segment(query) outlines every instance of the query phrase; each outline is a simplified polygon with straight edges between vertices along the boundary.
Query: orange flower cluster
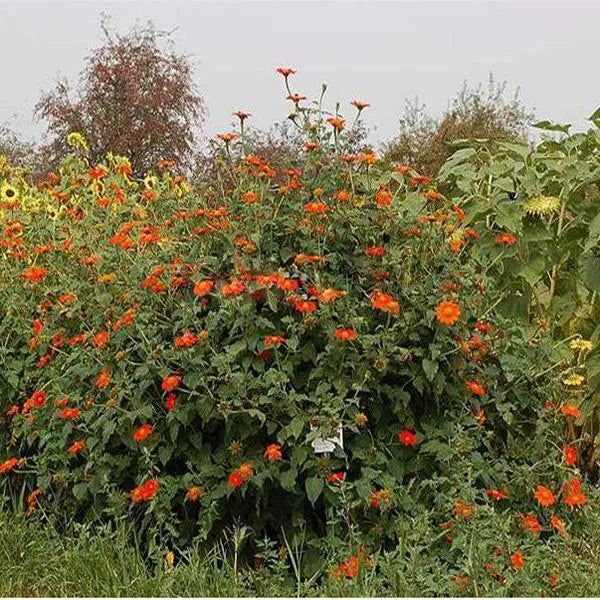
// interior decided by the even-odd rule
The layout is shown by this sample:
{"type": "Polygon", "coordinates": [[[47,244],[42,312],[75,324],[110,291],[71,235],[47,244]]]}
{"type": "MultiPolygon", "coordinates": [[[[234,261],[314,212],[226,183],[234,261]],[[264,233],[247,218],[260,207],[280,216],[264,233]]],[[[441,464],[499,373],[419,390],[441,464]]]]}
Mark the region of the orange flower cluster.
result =
{"type": "Polygon", "coordinates": [[[134,504],[138,504],[144,502],[152,500],[161,487],[157,479],[150,479],[143,484],[134,488],[130,493],[131,499],[134,504]]]}

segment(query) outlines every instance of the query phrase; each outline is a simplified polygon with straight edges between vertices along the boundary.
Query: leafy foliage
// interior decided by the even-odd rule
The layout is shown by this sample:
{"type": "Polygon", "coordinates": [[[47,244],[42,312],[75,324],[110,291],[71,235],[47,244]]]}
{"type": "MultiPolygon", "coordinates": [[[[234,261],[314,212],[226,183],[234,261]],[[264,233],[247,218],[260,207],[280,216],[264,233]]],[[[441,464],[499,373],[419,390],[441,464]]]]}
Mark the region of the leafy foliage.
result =
{"type": "MultiPolygon", "coordinates": [[[[0,265],[1,396],[7,421],[7,455],[0,472],[8,491],[22,489],[32,514],[40,504],[57,518],[96,522],[131,520],[137,540],[152,552],[166,543],[212,542],[222,530],[233,527],[236,555],[248,536],[256,543],[265,535],[286,546],[297,580],[323,575],[323,556],[348,556],[330,572],[332,580],[355,579],[375,553],[409,545],[414,527],[435,547],[435,569],[473,577],[473,538],[484,521],[500,524],[505,560],[513,554],[512,569],[521,570],[520,553],[574,532],[587,499],[575,448],[565,454],[564,446],[576,442],[573,423],[580,409],[563,401],[563,384],[557,379],[566,359],[577,361],[581,352],[556,342],[545,327],[531,326],[505,307],[507,283],[498,270],[515,261],[520,219],[490,193],[476,203],[470,187],[478,185],[476,148],[454,156],[445,168],[442,181],[464,191],[461,200],[449,200],[427,177],[403,165],[393,168],[368,151],[352,152],[352,138],[365,105],[355,102],[356,118],[350,128],[338,110],[327,112],[323,97],[309,104],[290,92],[291,69],[280,69],[294,106],[293,120],[304,135],[302,165],[276,169],[249,150],[243,130],[218,136],[223,148],[215,168],[222,186],[193,190],[169,161],[159,161],[156,173],[136,178],[127,159],[109,153],[98,163],[79,132],[67,136],[72,150],[36,190],[9,166],[2,169],[2,258],[0,265]]],[[[576,169],[589,171],[591,157],[576,169]]]]}

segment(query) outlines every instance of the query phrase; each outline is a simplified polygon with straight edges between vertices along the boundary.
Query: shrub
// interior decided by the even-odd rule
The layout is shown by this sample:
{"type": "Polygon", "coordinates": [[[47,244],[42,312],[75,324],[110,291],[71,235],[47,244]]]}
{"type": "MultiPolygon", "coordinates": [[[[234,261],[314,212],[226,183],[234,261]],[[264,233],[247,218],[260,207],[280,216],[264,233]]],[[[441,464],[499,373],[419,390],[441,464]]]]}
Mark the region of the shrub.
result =
{"type": "Polygon", "coordinates": [[[94,161],[101,161],[106,152],[127,153],[131,167],[137,175],[142,174],[160,159],[176,160],[184,166],[191,157],[191,153],[204,113],[204,102],[193,84],[193,66],[188,56],[178,54],[168,45],[171,41],[169,34],[157,31],[151,23],[122,35],[110,31],[107,21],[102,21],[102,29],[106,39],[103,45],[93,50],[88,57],[74,96],[67,81],[59,81],[53,90],[44,94],[36,104],[36,115],[48,124],[49,139],[44,149],[57,163],[67,150],[65,142],[68,133],[75,130],[84,134],[94,161]]]}
{"type": "Polygon", "coordinates": [[[506,96],[506,82],[499,84],[491,75],[485,91],[481,85],[471,89],[465,84],[439,119],[427,114],[426,106],[421,104],[416,100],[407,102],[403,116],[400,121],[400,133],[387,145],[385,155],[387,159],[409,165],[421,172],[434,176],[444,163],[455,152],[452,143],[458,140],[479,138],[512,141],[527,138],[528,126],[534,116],[522,103],[517,90],[512,98],[506,96]]]}
{"type": "Polygon", "coordinates": [[[600,160],[599,111],[590,118],[594,126],[586,132],[569,133],[569,126],[544,121],[536,124],[548,137],[531,151],[526,144],[487,140],[475,144],[468,142],[449,159],[439,173],[439,180],[447,192],[463,196],[467,222],[485,220],[500,233],[508,228],[515,240],[501,256],[489,253],[483,245],[477,246],[478,260],[487,265],[498,289],[498,310],[533,331],[538,328],[544,329],[559,343],[566,343],[562,362],[565,389],[582,408],[580,452],[584,455],[588,471],[596,477],[600,397],[600,354],[598,350],[600,311],[600,195],[598,191],[600,160]],[[566,342],[576,354],[567,349],[566,342]]]}
{"type": "MultiPolygon", "coordinates": [[[[2,259],[0,266],[2,393],[10,437],[1,477],[11,488],[26,487],[32,512],[40,502],[52,514],[81,520],[133,519],[139,536],[153,549],[171,539],[182,545],[194,536],[206,540],[233,523],[251,526],[254,538],[266,534],[305,549],[305,572],[321,569],[323,552],[349,555],[330,575],[353,578],[375,548],[393,547],[408,537],[407,523],[433,528],[441,562],[458,569],[465,545],[446,552],[446,544],[480,514],[496,514],[514,536],[510,553],[526,547],[542,530],[544,539],[569,530],[585,497],[574,461],[564,464],[563,446],[571,441],[570,421],[579,409],[561,402],[552,367],[561,351],[541,330],[531,331],[498,312],[497,286],[478,251],[494,252],[499,262],[510,251],[483,219],[466,224],[461,205],[444,197],[428,179],[407,167],[388,168],[371,153],[346,154],[346,122],[340,114],[326,112],[322,100],[310,106],[294,99],[296,123],[306,133],[304,169],[274,169],[258,156],[240,152],[236,134],[221,134],[230,185],[207,198],[192,190],[167,162],[143,179],[132,178],[127,159],[108,154],[102,163],[89,163],[81,135],[69,135],[73,150],[35,191],[6,169],[2,173],[2,259]],[[532,497],[540,484],[552,494],[538,492],[542,505],[532,497]]],[[[282,68],[289,94],[290,71],[282,68]]]]}

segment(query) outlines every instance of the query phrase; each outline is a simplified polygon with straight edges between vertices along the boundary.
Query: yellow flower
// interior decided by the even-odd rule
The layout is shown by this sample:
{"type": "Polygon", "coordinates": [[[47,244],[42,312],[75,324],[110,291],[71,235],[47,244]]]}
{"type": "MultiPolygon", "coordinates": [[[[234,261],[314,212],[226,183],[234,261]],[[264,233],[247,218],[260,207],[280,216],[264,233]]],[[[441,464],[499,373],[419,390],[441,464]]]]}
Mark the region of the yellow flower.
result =
{"type": "Polygon", "coordinates": [[[158,180],[156,176],[151,175],[147,175],[144,179],[143,182],[146,189],[151,190],[155,189],[156,188],[158,184],[158,180]]]}
{"type": "Polygon", "coordinates": [[[592,350],[593,346],[592,342],[588,340],[584,340],[580,338],[572,340],[569,345],[572,350],[577,350],[586,353],[592,350]]]}
{"type": "Polygon", "coordinates": [[[562,379],[563,384],[568,387],[576,387],[582,384],[585,380],[583,375],[574,373],[562,379]]]}
{"type": "Polygon", "coordinates": [[[105,190],[105,186],[104,185],[100,180],[96,179],[95,178],[90,185],[90,190],[98,197],[103,195],[105,190]]]}
{"type": "Polygon", "coordinates": [[[522,208],[524,212],[530,215],[542,217],[547,217],[560,211],[561,203],[558,198],[550,196],[538,196],[523,203],[522,208]]]}
{"type": "Polygon", "coordinates": [[[67,135],[67,141],[68,145],[74,148],[79,148],[85,152],[89,152],[89,147],[84,137],[81,133],[77,132],[72,132],[67,135]]]}
{"type": "Polygon", "coordinates": [[[0,189],[0,200],[6,202],[10,202],[18,199],[19,195],[18,189],[14,186],[7,182],[5,182],[0,189]]]}
{"type": "Polygon", "coordinates": [[[171,551],[167,551],[165,557],[165,561],[168,567],[171,568],[173,567],[175,557],[173,552],[171,551]]]}
{"type": "Polygon", "coordinates": [[[26,212],[36,213],[40,211],[41,207],[41,203],[40,199],[31,196],[27,196],[22,199],[21,204],[21,208],[26,212]]]}

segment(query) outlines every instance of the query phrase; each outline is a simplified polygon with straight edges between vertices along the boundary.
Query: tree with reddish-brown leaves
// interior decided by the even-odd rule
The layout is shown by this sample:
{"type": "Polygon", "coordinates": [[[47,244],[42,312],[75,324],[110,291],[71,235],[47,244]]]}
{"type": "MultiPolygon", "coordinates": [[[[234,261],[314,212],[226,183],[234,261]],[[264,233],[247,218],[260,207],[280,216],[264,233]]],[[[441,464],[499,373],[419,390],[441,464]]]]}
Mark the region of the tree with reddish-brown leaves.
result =
{"type": "Polygon", "coordinates": [[[56,157],[64,153],[67,133],[76,130],[85,136],[89,144],[92,160],[99,159],[108,151],[129,157],[135,174],[142,174],[160,159],[173,159],[183,167],[187,165],[205,113],[204,102],[193,82],[193,66],[189,57],[174,52],[170,34],[157,31],[151,23],[143,27],[138,26],[125,35],[113,34],[103,20],[102,27],[106,43],[92,51],[86,59],[86,66],[80,74],[79,85],[72,95],[68,81],[59,81],[54,90],[43,95],[36,106],[36,115],[48,123],[47,149],[56,157]]]}

